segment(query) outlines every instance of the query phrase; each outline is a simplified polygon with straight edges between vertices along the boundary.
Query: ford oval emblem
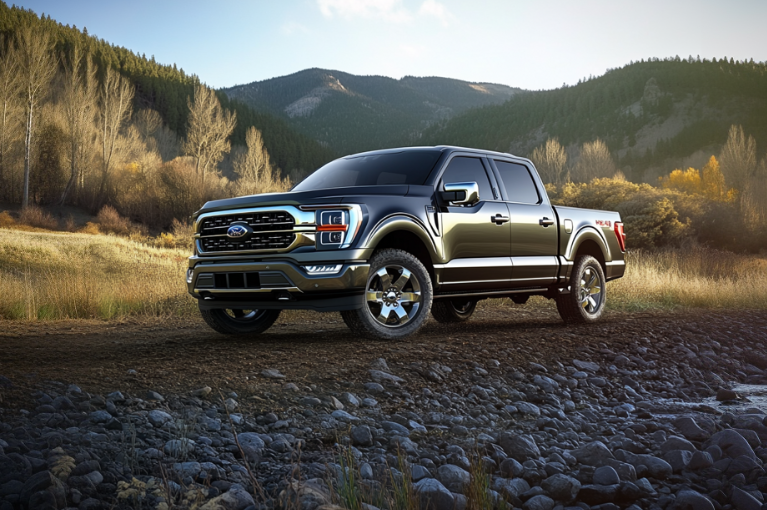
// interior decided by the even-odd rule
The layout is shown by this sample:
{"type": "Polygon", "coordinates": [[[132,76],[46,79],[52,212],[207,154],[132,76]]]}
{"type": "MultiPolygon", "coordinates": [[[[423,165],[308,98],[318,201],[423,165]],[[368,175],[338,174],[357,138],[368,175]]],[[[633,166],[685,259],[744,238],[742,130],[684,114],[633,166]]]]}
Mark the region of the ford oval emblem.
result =
{"type": "Polygon", "coordinates": [[[242,238],[251,233],[252,231],[249,226],[242,224],[232,224],[227,231],[227,236],[231,238],[242,238]]]}

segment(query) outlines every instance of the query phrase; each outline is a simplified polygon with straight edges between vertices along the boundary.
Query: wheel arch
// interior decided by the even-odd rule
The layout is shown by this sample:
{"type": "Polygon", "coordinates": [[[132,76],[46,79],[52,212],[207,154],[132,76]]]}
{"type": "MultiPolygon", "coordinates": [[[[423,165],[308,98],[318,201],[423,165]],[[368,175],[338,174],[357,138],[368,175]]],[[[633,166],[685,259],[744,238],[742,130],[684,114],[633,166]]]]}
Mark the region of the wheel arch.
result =
{"type": "Polygon", "coordinates": [[[605,240],[596,229],[590,228],[586,228],[578,232],[578,233],[573,239],[566,253],[566,260],[573,262],[581,255],[590,255],[597,259],[605,272],[606,274],[606,262],[610,260],[609,254],[606,249],[605,240]]]}
{"type": "Polygon", "coordinates": [[[408,216],[394,216],[381,221],[371,232],[366,239],[365,248],[372,248],[376,251],[389,248],[401,249],[416,256],[427,269],[432,279],[434,278],[434,261],[437,257],[437,249],[432,239],[427,233],[425,229],[416,218],[408,216]]]}

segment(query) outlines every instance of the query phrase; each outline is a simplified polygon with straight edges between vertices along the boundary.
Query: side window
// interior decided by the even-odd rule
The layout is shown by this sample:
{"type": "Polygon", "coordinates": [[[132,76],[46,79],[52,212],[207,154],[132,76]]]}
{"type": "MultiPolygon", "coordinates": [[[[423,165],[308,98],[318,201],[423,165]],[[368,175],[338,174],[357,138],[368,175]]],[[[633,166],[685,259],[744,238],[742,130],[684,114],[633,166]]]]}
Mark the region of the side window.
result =
{"type": "Polygon", "coordinates": [[[477,182],[481,201],[493,200],[493,196],[489,180],[481,160],[477,158],[467,157],[454,157],[442,176],[442,186],[446,183],[471,182],[477,182]]]}
{"type": "Polygon", "coordinates": [[[527,167],[523,165],[509,162],[494,160],[507,193],[510,202],[529,204],[535,204],[539,203],[540,199],[534,182],[527,167]]]}

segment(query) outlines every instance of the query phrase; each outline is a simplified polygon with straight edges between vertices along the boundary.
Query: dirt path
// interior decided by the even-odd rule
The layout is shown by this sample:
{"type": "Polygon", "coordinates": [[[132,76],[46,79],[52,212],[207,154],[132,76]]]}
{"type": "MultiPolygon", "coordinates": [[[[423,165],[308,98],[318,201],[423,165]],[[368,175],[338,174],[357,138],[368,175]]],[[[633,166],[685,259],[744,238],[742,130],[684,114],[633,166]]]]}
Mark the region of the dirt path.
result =
{"type": "Polygon", "coordinates": [[[330,384],[334,381],[358,382],[365,379],[372,360],[383,356],[393,366],[435,361],[440,362],[475,361],[484,365],[492,360],[511,366],[533,362],[548,363],[576,358],[578,349],[607,347],[619,353],[622,344],[644,338],[694,337],[702,335],[764,339],[767,335],[767,312],[723,312],[693,311],[657,314],[612,312],[598,325],[566,327],[553,310],[513,307],[484,307],[466,324],[445,326],[430,320],[418,336],[407,341],[391,343],[355,338],[344,325],[339,315],[304,312],[284,316],[265,335],[252,339],[233,339],[213,333],[200,319],[104,321],[6,322],[0,324],[0,374],[10,379],[16,388],[32,388],[42,381],[55,380],[78,385],[90,392],[153,390],[157,391],[180,392],[204,386],[247,393],[256,391],[255,384],[265,380],[259,375],[264,368],[277,368],[289,381],[299,384],[330,384]]]}

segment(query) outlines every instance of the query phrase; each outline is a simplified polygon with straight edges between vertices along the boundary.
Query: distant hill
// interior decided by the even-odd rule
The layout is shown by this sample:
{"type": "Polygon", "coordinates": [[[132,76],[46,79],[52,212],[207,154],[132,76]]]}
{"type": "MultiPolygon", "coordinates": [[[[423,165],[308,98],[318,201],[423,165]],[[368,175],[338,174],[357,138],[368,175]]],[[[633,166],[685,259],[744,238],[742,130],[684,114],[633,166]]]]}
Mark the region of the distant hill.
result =
{"type": "Polygon", "coordinates": [[[408,76],[398,80],[380,76],[359,76],[342,72],[314,68],[298,72],[290,75],[223,89],[230,98],[241,101],[259,111],[267,111],[288,121],[290,125],[340,154],[344,154],[408,143],[418,140],[422,131],[437,121],[448,119],[469,109],[490,104],[500,104],[522,90],[503,85],[467,82],[453,79],[434,77],[421,78],[408,76]]]}
{"type": "MultiPolygon", "coordinates": [[[[87,29],[61,24],[47,16],[40,18],[31,10],[14,6],[10,7],[0,0],[0,35],[4,36],[6,45],[12,39],[17,29],[25,23],[37,25],[51,32],[55,41],[57,53],[62,54],[77,42],[89,49],[102,73],[107,65],[129,78],[136,87],[135,103],[138,108],[151,107],[159,112],[167,126],[181,137],[185,136],[188,115],[187,98],[193,94],[194,84],[199,82],[198,77],[172,65],[163,65],[150,58],[89,35],[87,29]]],[[[257,112],[241,102],[231,100],[219,93],[223,107],[237,111],[237,126],[232,138],[235,144],[245,145],[245,132],[250,125],[254,126],[263,132],[265,144],[274,162],[286,172],[296,169],[313,170],[333,158],[333,154],[310,137],[297,132],[284,120],[268,112],[257,112]]]]}
{"type": "Polygon", "coordinates": [[[649,167],[677,163],[699,151],[716,152],[725,141],[730,124],[742,124],[747,134],[755,136],[760,157],[767,146],[767,67],[764,63],[736,62],[729,60],[683,60],[678,58],[644,61],[630,64],[574,86],[515,95],[502,105],[491,105],[471,110],[430,127],[424,134],[420,143],[462,145],[527,155],[549,137],[557,137],[564,146],[579,144],[599,137],[605,140],[621,167],[638,173],[633,178],[641,178],[638,172],[649,167]]]}

